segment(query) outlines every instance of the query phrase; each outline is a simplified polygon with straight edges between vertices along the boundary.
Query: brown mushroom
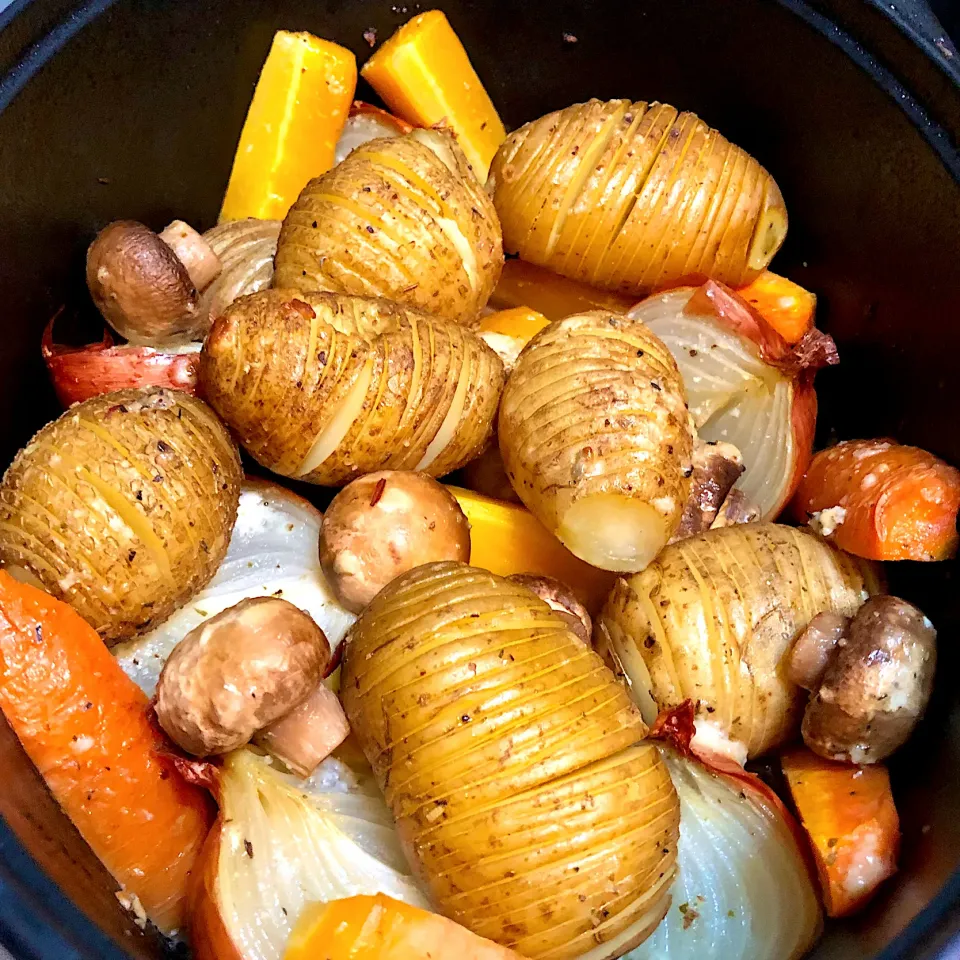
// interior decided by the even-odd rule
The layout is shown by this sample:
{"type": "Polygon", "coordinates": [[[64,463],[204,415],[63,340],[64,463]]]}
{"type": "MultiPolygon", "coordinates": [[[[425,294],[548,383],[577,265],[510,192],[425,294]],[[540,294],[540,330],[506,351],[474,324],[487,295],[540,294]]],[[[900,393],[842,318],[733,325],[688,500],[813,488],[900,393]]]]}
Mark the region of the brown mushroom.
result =
{"type": "Polygon", "coordinates": [[[423,473],[387,470],[368,474],[350,483],[335,496],[324,515],[320,538],[320,561],[325,574],[342,605],[354,612],[360,612],[382,588],[397,577],[422,564],[445,560],[468,561],[470,554],[469,524],[454,495],[440,483],[423,473]]]}
{"type": "Polygon", "coordinates": [[[709,529],[717,529],[723,527],[755,522],[761,520],[761,511],[756,505],[748,501],[743,491],[735,487],[728,493],[709,529]]]}
{"type": "Polygon", "coordinates": [[[551,577],[527,574],[514,574],[506,579],[526,587],[543,600],[567,623],[572,631],[587,645],[591,643],[592,623],[590,615],[567,585],[551,577]]]}
{"type": "Polygon", "coordinates": [[[181,220],[174,220],[159,234],[159,238],[168,245],[186,269],[191,281],[199,293],[205,290],[222,272],[222,263],[210,245],[193,227],[181,220]]]}
{"type": "Polygon", "coordinates": [[[738,448],[732,444],[724,442],[707,442],[697,439],[694,444],[690,493],[684,508],[679,526],[671,541],[672,542],[709,530],[716,520],[734,485],[744,471],[742,456],[738,448]]]}
{"type": "Polygon", "coordinates": [[[828,759],[863,764],[882,761],[906,741],[925,709],[931,693],[936,660],[936,633],[931,623],[918,608],[896,597],[878,596],[867,600],[850,623],[845,635],[839,639],[816,692],[807,707],[802,724],[803,739],[811,750],[828,759]]]}
{"type": "Polygon", "coordinates": [[[162,729],[186,752],[199,756],[225,753],[247,743],[256,732],[289,712],[316,691],[332,653],[324,633],[308,614],[280,598],[264,597],[244,600],[201,623],[183,638],[166,661],[157,685],[156,713],[162,729]]]}
{"type": "Polygon", "coordinates": [[[87,283],[94,301],[108,323],[131,343],[152,346],[170,346],[203,336],[204,320],[198,308],[198,292],[186,268],[171,248],[157,234],[141,223],[121,219],[110,224],[101,231],[88,249],[86,267],[87,283]]]}
{"type": "Polygon", "coordinates": [[[839,642],[848,628],[849,618],[830,611],[826,611],[816,615],[796,640],[787,659],[787,676],[796,685],[812,692],[817,690],[834,655],[839,642]]]}

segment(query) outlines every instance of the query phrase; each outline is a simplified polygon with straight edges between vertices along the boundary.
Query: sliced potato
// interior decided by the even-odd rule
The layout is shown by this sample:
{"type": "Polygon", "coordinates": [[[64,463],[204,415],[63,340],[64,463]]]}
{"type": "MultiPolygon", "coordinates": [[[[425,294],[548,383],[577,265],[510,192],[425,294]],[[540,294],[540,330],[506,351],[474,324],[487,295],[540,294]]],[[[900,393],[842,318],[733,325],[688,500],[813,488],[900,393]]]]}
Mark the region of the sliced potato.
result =
{"type": "Polygon", "coordinates": [[[0,487],[0,560],[14,575],[32,574],[49,593],[71,604],[109,643],[130,637],[169,616],[212,578],[225,554],[236,517],[242,473],[238,452],[226,429],[206,405],[186,393],[160,388],[122,390],[78,403],[34,436],[8,469],[0,487]]]}
{"type": "Polygon", "coordinates": [[[472,172],[463,153],[451,135],[435,130],[416,129],[402,136],[372,140],[355,149],[342,163],[307,185],[285,219],[277,248],[275,286],[303,291],[323,290],[358,295],[385,297],[451,320],[471,322],[486,304],[500,276],[503,260],[500,225],[492,202],[472,172]]]}
{"type": "Polygon", "coordinates": [[[644,325],[605,311],[590,311],[552,324],[535,337],[520,356],[504,390],[499,417],[499,445],[510,482],[524,503],[576,556],[599,568],[617,571],[643,570],[676,531],[689,493],[693,434],[678,368],[669,351],[644,325]]]}
{"type": "Polygon", "coordinates": [[[503,383],[503,364],[479,338],[458,324],[422,314],[387,301],[328,293],[300,294],[292,291],[266,290],[236,300],[214,323],[201,354],[200,377],[206,397],[257,461],[278,474],[324,485],[342,485],[360,475],[382,469],[417,470],[439,477],[477,456],[489,439],[503,383]]]}
{"type": "Polygon", "coordinates": [[[378,595],[356,623],[344,653],[342,697],[352,727],[383,788],[410,859],[442,912],[475,932],[533,958],[618,957],[649,934],[667,910],[666,892],[674,874],[680,811],[675,791],[655,745],[638,742],[647,731],[637,711],[600,659],[533,591],[477,568],[448,562],[424,565],[395,580],[378,595]]]}
{"type": "Polygon", "coordinates": [[[597,645],[619,672],[625,675],[648,723],[659,712],[692,699],[697,705],[697,735],[705,746],[740,757],[760,755],[797,735],[807,694],[787,677],[786,659],[794,643],[815,615],[827,611],[849,616],[879,587],[871,566],[841,552],[803,530],[766,522],[717,529],[671,544],[644,572],[618,581],[597,621],[597,645]]]}
{"type": "Polygon", "coordinates": [[[782,244],[788,226],[783,197],[772,177],[754,159],[695,116],[661,103],[591,100],[547,115],[522,127],[506,138],[493,161],[490,174],[496,207],[502,224],[505,251],[565,276],[610,290],[638,295],[693,279],[714,279],[740,287],[759,275],[782,244]]]}

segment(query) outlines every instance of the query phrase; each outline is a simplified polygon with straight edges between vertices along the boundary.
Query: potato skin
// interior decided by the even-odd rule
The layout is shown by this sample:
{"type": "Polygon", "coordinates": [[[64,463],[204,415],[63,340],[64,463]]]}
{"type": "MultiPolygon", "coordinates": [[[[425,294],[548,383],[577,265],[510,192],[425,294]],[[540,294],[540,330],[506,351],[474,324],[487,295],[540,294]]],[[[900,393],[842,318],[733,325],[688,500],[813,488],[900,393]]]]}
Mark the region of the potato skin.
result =
{"type": "Polygon", "coordinates": [[[442,912],[478,933],[532,957],[569,958],[606,955],[601,946],[636,925],[635,942],[651,931],[667,909],[679,826],[679,802],[656,747],[639,741],[647,731],[628,695],[598,658],[530,589],[465,564],[439,563],[420,567],[394,581],[376,597],[356,623],[345,650],[341,690],[347,716],[392,808],[407,853],[442,912]]]}
{"type": "Polygon", "coordinates": [[[618,581],[597,621],[596,640],[632,679],[631,689],[647,717],[690,699],[697,704],[697,724],[712,725],[720,734],[745,744],[749,757],[762,754],[797,734],[806,696],[787,676],[786,659],[795,640],[818,613],[828,611],[850,616],[879,587],[870,566],[834,548],[803,530],[766,522],[716,529],[668,546],[644,572],[618,581]],[[650,681],[639,682],[645,668],[650,681]]]}
{"type": "Polygon", "coordinates": [[[690,488],[693,430],[678,369],[669,351],[644,325],[605,311],[590,311],[550,324],[526,346],[503,391],[498,428],[500,449],[510,482],[524,503],[574,554],[600,568],[622,571],[640,569],[677,530],[690,488]],[[571,508],[588,499],[605,494],[623,504],[649,504],[663,528],[649,546],[646,559],[618,562],[587,553],[578,536],[567,529],[571,508]]]}
{"type": "Polygon", "coordinates": [[[328,486],[342,485],[361,475],[380,469],[419,469],[437,477],[453,471],[481,451],[490,436],[503,383],[502,362],[476,336],[457,324],[428,316],[387,301],[328,293],[301,294],[291,291],[265,290],[236,300],[214,324],[201,352],[199,375],[207,399],[258,462],[278,474],[328,486]],[[331,447],[327,456],[316,454],[321,439],[331,447]]]}
{"type": "Polygon", "coordinates": [[[637,295],[687,282],[716,279],[736,287],[750,282],[765,268],[785,237],[787,220],[783,199],[773,178],[751,157],[691,113],[681,113],[667,104],[592,100],[547,115],[516,130],[503,143],[493,161],[490,176],[507,252],[560,274],[605,289],[637,295]]]}
{"type": "Polygon", "coordinates": [[[242,473],[238,451],[223,424],[204,403],[182,392],[161,388],[123,390],[95,397],[74,406],[35,435],[6,471],[0,490],[0,563],[28,569],[52,595],[72,605],[111,645],[165,619],[211,579],[225,555],[237,513],[242,473]]]}
{"type": "Polygon", "coordinates": [[[245,599],[199,624],[179,642],[164,665],[157,685],[156,716],[162,728],[184,750],[199,757],[225,753],[246,744],[257,731],[283,716],[306,699],[317,688],[332,654],[324,633],[309,615],[287,601],[272,596],[245,599]]]}
{"type": "Polygon", "coordinates": [[[353,481],[335,496],[324,514],[320,536],[320,558],[325,575],[341,603],[352,612],[360,612],[383,587],[400,575],[422,564],[446,560],[468,561],[470,556],[470,526],[455,497],[448,489],[426,474],[406,471],[378,471],[353,481]]]}
{"type": "Polygon", "coordinates": [[[487,302],[499,278],[503,261],[501,230],[493,203],[473,174],[460,147],[450,135],[436,130],[415,130],[400,137],[376,139],[358,147],[338,166],[308,183],[284,220],[276,255],[274,286],[305,291],[321,290],[391,299],[451,320],[471,322],[487,302]]]}

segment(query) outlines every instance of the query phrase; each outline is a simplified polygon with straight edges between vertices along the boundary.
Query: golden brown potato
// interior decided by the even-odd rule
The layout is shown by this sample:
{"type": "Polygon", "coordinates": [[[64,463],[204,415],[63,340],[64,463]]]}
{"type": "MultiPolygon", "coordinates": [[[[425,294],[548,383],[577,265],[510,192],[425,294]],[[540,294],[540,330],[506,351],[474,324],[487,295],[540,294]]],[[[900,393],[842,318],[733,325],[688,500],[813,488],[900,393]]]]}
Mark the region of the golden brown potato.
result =
{"type": "Polygon", "coordinates": [[[584,645],[550,609],[527,588],[464,564],[440,563],[420,567],[394,581],[375,598],[358,620],[348,640],[343,663],[343,703],[352,727],[384,790],[410,860],[442,912],[477,933],[533,958],[601,960],[621,956],[650,933],[668,908],[679,827],[679,802],[657,747],[640,741],[647,730],[627,694],[593,651],[584,645]]]}
{"type": "Polygon", "coordinates": [[[498,428],[500,448],[509,479],[523,502],[572,553],[596,567],[616,571],[637,571],[646,566],[677,530],[690,488],[693,431],[677,366],[669,351],[645,326],[619,315],[594,310],[550,324],[524,350],[503,391],[498,428]]]}
{"type": "Polygon", "coordinates": [[[199,756],[222,754],[246,744],[257,731],[285,715],[309,697],[318,686],[332,655],[326,636],[309,615],[287,601],[272,596],[246,599],[211,617],[189,632],[177,645],[165,663],[157,685],[156,716],[162,728],[184,751],[199,756]]]}
{"type": "Polygon", "coordinates": [[[111,644],[166,619],[212,578],[225,554],[237,513],[242,472],[238,452],[226,429],[205,404],[184,393],[163,388],[121,390],[76,404],[33,437],[7,470],[0,488],[0,561],[14,572],[27,570],[52,594],[70,604],[111,644]]]}
{"type": "Polygon", "coordinates": [[[914,605],[893,596],[876,596],[865,602],[839,639],[804,714],[802,729],[804,741],[813,751],[829,759],[857,764],[876,763],[886,758],[906,742],[926,708],[932,690],[936,661],[936,633],[930,621],[914,605]]]}
{"type": "Polygon", "coordinates": [[[306,291],[322,290],[387,298],[451,320],[471,322],[485,305],[498,281],[503,261],[500,227],[492,201],[471,171],[461,149],[449,134],[435,130],[417,129],[401,137],[376,139],[358,147],[341,163],[307,185],[285,218],[277,250],[275,286],[306,291]]]}
{"type": "Polygon", "coordinates": [[[455,497],[448,489],[426,474],[406,471],[379,471],[354,480],[336,495],[325,512],[320,532],[320,559],[326,577],[342,605],[354,612],[360,612],[382,588],[398,576],[422,564],[445,560],[467,562],[470,556],[470,529],[468,521],[455,497]]]}
{"type": "Polygon", "coordinates": [[[727,753],[740,760],[762,754],[797,734],[804,703],[804,692],[787,677],[786,660],[794,641],[818,613],[828,611],[850,616],[879,587],[870,565],[845,554],[803,530],[767,523],[718,528],[668,546],[644,572],[618,581],[596,623],[595,642],[611,664],[629,679],[631,691],[649,723],[659,712],[692,699],[697,705],[697,738],[703,747],[727,753]]]}
{"type": "Polygon", "coordinates": [[[522,127],[507,137],[493,161],[489,180],[495,185],[494,199],[502,225],[505,251],[560,274],[603,288],[636,295],[679,284],[713,278],[737,287],[748,283],[766,267],[784,240],[787,228],[786,208],[774,179],[752,158],[692,114],[658,103],[590,100],[547,115],[522,127]]]}
{"type": "Polygon", "coordinates": [[[451,322],[421,314],[388,301],[326,293],[303,294],[266,289],[235,301],[215,322],[201,352],[199,375],[206,397],[257,461],[279,474],[325,485],[341,485],[356,477],[382,468],[416,470],[439,477],[461,466],[483,449],[492,431],[503,380],[502,362],[474,334],[451,322]]]}

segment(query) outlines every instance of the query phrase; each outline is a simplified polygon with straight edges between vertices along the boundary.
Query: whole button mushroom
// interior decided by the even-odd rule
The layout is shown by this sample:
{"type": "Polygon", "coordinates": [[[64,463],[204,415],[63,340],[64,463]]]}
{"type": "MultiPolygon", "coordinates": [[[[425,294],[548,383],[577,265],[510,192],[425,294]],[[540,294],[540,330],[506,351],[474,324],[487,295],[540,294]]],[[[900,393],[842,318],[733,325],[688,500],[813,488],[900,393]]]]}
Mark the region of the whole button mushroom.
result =
{"type": "Polygon", "coordinates": [[[914,605],[893,596],[877,596],[867,600],[848,624],[843,618],[823,616],[814,619],[796,643],[787,667],[790,677],[813,693],[802,720],[802,736],[809,749],[828,759],[859,764],[879,763],[907,741],[925,709],[932,690],[936,659],[936,633],[930,621],[914,605]]]}
{"type": "Polygon", "coordinates": [[[184,751],[200,757],[229,752],[247,743],[259,730],[286,714],[313,694],[325,673],[332,654],[324,633],[309,615],[283,599],[268,597],[247,599],[206,620],[183,638],[164,665],[157,686],[156,714],[162,728],[184,751]]]}
{"type": "Polygon", "coordinates": [[[324,515],[320,538],[320,559],[323,570],[342,605],[354,612],[359,612],[393,579],[422,564],[446,560],[468,561],[470,554],[470,535],[469,524],[455,497],[440,483],[423,473],[400,471],[379,471],[354,480],[335,496],[324,515]]]}
{"type": "Polygon", "coordinates": [[[131,343],[152,346],[170,346],[187,342],[205,334],[208,320],[198,306],[198,289],[208,284],[220,271],[219,260],[203,239],[182,221],[174,221],[160,236],[138,221],[120,220],[107,225],[96,237],[87,252],[86,275],[92,298],[108,323],[131,343]]]}

